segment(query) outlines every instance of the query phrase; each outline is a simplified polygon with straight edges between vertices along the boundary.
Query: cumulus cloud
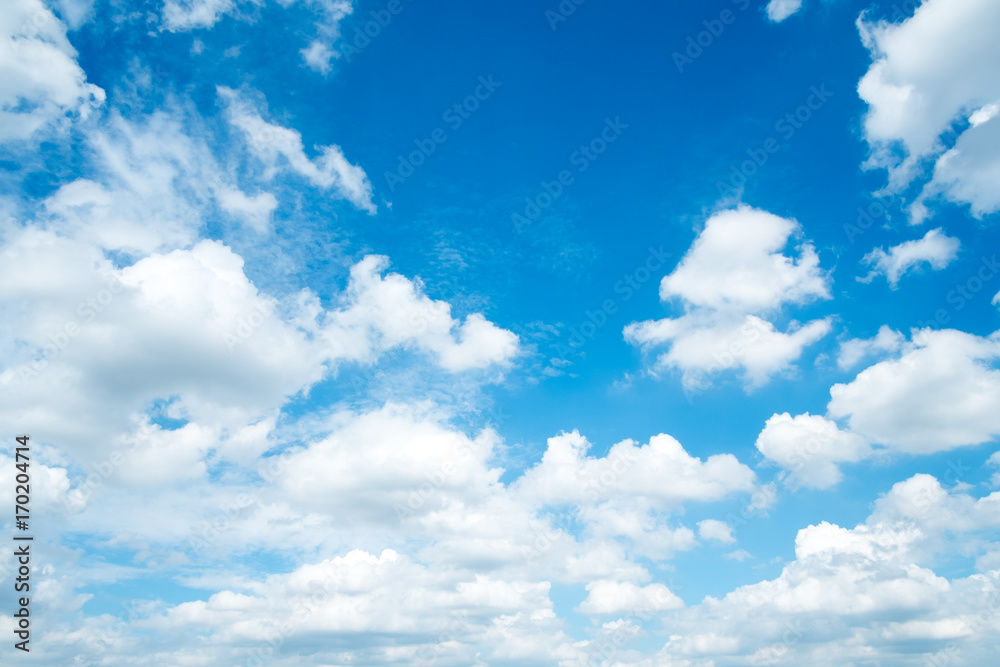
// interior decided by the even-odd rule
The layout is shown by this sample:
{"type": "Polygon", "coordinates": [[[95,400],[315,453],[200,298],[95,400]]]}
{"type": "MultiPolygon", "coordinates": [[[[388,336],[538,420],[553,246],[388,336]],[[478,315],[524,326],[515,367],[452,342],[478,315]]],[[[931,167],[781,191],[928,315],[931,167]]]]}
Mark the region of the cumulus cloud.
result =
{"type": "Polygon", "coordinates": [[[166,0],[163,5],[162,14],[162,21],[167,30],[176,32],[202,28],[210,28],[225,15],[234,11],[238,5],[234,0],[166,0]]]}
{"type": "Polygon", "coordinates": [[[969,204],[974,215],[981,216],[998,211],[1000,200],[991,177],[1000,167],[997,157],[1000,131],[993,107],[1000,101],[1000,86],[989,63],[995,62],[1000,54],[991,26],[1000,21],[1000,6],[989,0],[927,0],[919,6],[913,16],[900,23],[869,22],[863,14],[858,23],[862,38],[872,57],[873,63],[858,85],[858,93],[870,105],[864,121],[864,131],[873,154],[867,165],[888,169],[891,190],[900,190],[918,178],[926,181],[912,209],[912,222],[920,222],[929,215],[923,201],[938,195],[956,203],[969,204]],[[954,145],[948,147],[944,137],[957,123],[961,129],[954,145]],[[929,161],[935,165],[928,181],[923,167],[929,161]]]}
{"type": "Polygon", "coordinates": [[[469,314],[462,322],[452,318],[450,303],[429,299],[414,282],[398,274],[382,275],[388,267],[388,257],[371,255],[352,267],[348,286],[343,296],[341,307],[327,315],[319,332],[333,356],[361,360],[371,360],[378,351],[397,346],[412,346],[433,354],[442,368],[454,372],[508,363],[519,353],[519,340],[516,335],[495,325],[478,313],[469,314]]]}
{"type": "MultiPolygon", "coordinates": [[[[185,602],[138,623],[164,637],[197,629],[207,633],[207,641],[197,650],[203,658],[208,650],[218,663],[246,659],[246,645],[268,649],[275,642],[329,664],[353,660],[375,665],[400,660],[409,663],[475,664],[478,654],[498,662],[534,665],[559,663],[580,655],[559,627],[545,582],[503,581],[465,571],[459,572],[432,569],[388,548],[377,555],[359,550],[250,583],[242,589],[220,591],[204,601],[185,602]],[[346,640],[366,636],[365,649],[346,640]],[[319,647],[314,639],[321,635],[326,638],[319,647]]],[[[174,654],[173,661],[183,661],[184,653],[192,648],[174,654]]]]}
{"type": "Polygon", "coordinates": [[[806,347],[830,331],[828,320],[815,320],[802,325],[793,324],[783,333],[762,316],[781,310],[782,306],[830,298],[827,276],[820,270],[818,256],[807,242],[798,246],[798,257],[782,254],[792,236],[802,231],[797,222],[743,205],[715,214],[706,221],[705,227],[674,271],[662,279],[659,296],[665,301],[678,299],[687,311],[681,317],[632,323],[623,330],[627,341],[647,349],[667,344],[670,349],[658,355],[654,370],[679,369],[686,388],[702,387],[708,374],[721,370],[742,368],[748,386],[760,386],[776,373],[788,369],[806,347]]]}
{"type": "Polygon", "coordinates": [[[828,414],[837,419],[846,419],[850,429],[871,441],[913,454],[931,453],[989,441],[1000,435],[1000,413],[995,409],[1000,403],[1000,372],[994,367],[1000,354],[1000,341],[996,333],[984,338],[954,330],[939,331],[925,329],[914,332],[899,358],[882,361],[862,371],[852,382],[832,386],[828,414]]]}
{"type": "Polygon", "coordinates": [[[729,544],[736,541],[732,534],[732,525],[715,519],[709,519],[698,522],[698,533],[701,538],[707,540],[711,540],[729,544]]]}
{"type": "Polygon", "coordinates": [[[884,324],[873,338],[867,339],[849,339],[841,343],[837,359],[838,369],[843,370],[850,369],[868,356],[876,354],[893,353],[901,349],[906,340],[902,333],[894,330],[884,324]]]}
{"type": "Polygon", "coordinates": [[[218,241],[202,241],[190,249],[152,255],[116,270],[97,247],[28,227],[9,239],[2,251],[0,309],[16,343],[0,376],[3,414],[19,413],[19,423],[48,440],[62,442],[75,456],[99,456],[151,401],[171,399],[182,418],[209,426],[234,428],[255,422],[325,376],[330,365],[353,362],[374,363],[388,348],[407,347],[429,354],[445,372],[457,372],[508,363],[518,351],[516,336],[473,313],[460,322],[450,317],[450,305],[424,297],[414,283],[396,274],[380,276],[388,260],[374,256],[357,264],[337,309],[322,310],[314,293],[291,295],[282,301],[260,292],[244,273],[243,259],[218,241]]]}
{"type": "Polygon", "coordinates": [[[372,188],[364,169],[347,161],[340,146],[334,145],[318,147],[315,160],[306,156],[300,132],[264,120],[248,99],[236,91],[220,86],[218,90],[219,97],[226,105],[228,119],[232,125],[241,130],[253,154],[264,163],[269,173],[274,173],[280,166],[289,168],[304,177],[315,186],[325,189],[330,189],[359,208],[373,215],[377,210],[371,200],[372,188]]]}
{"type": "Polygon", "coordinates": [[[640,587],[630,582],[596,581],[586,585],[587,597],[578,607],[579,612],[590,615],[610,615],[630,612],[634,614],[639,612],[658,611],[683,607],[683,601],[662,584],[651,584],[644,587],[640,587]]]}
{"type": "Polygon", "coordinates": [[[26,140],[43,131],[65,129],[71,115],[84,119],[105,101],[105,90],[86,81],[87,77],[77,61],[77,53],[67,38],[67,27],[39,0],[13,0],[6,4],[0,20],[0,126],[0,142],[26,140]]]}
{"type": "Polygon", "coordinates": [[[756,448],[768,459],[785,469],[785,480],[793,487],[828,488],[838,483],[843,478],[838,464],[856,462],[866,457],[870,452],[867,441],[858,435],[840,430],[834,422],[817,415],[804,414],[793,417],[788,412],[774,415],[768,419],[756,442],[756,448]]]}
{"type": "Polygon", "coordinates": [[[435,415],[431,408],[390,404],[362,415],[344,414],[334,421],[341,422],[329,437],[283,459],[283,472],[280,482],[284,497],[297,504],[337,514],[347,521],[363,524],[377,522],[397,526],[401,520],[445,508],[451,503],[473,504],[489,493],[504,470],[488,468],[485,463],[499,444],[498,435],[488,429],[473,439],[444,425],[443,415],[435,415]],[[329,482],[334,478],[340,480],[336,485],[329,482]]]}
{"type": "Polygon", "coordinates": [[[948,580],[922,564],[948,546],[940,539],[946,534],[961,536],[968,548],[981,551],[989,545],[970,546],[997,526],[996,494],[977,500],[965,494],[945,491],[934,477],[919,475],[897,484],[877,502],[871,516],[852,530],[824,522],[799,530],[795,542],[795,560],[784,567],[779,577],[739,587],[720,599],[709,596],[698,605],[680,610],[670,617],[671,637],[656,658],[665,662],[691,660],[695,664],[738,665],[750,658],[751,664],[795,664],[838,665],[877,659],[894,665],[927,660],[928,654],[951,647],[971,662],[988,660],[988,646],[1000,633],[994,611],[1000,608],[996,571],[948,580]],[[911,642],[923,641],[915,659],[911,642]]]}
{"type": "Polygon", "coordinates": [[[781,22],[798,12],[802,6],[802,0],[770,0],[766,7],[766,12],[769,19],[774,22],[781,22]]]}
{"type": "Polygon", "coordinates": [[[933,270],[941,270],[957,257],[960,241],[956,238],[948,236],[939,228],[927,232],[922,239],[908,241],[892,247],[887,251],[878,247],[863,257],[863,262],[874,267],[866,276],[857,278],[860,282],[869,283],[880,275],[885,275],[890,285],[894,290],[902,276],[922,263],[928,263],[933,270]]]}
{"type": "Polygon", "coordinates": [[[756,477],[753,471],[730,454],[713,455],[703,461],[688,454],[676,439],[666,434],[655,435],[645,446],[628,439],[617,443],[602,457],[586,456],[591,444],[578,431],[549,438],[546,450],[538,464],[526,472],[514,485],[514,489],[535,502],[553,504],[612,499],[617,497],[640,495],[647,499],[660,502],[666,507],[677,506],[686,501],[713,501],[735,492],[750,492],[755,488],[756,477]],[[662,484],[663,479],[670,479],[670,484],[662,484]]]}
{"type": "MultiPolygon", "coordinates": [[[[754,661],[831,666],[874,659],[901,664],[958,643],[964,659],[981,664],[999,633],[994,611],[1000,609],[999,574],[995,569],[948,580],[927,566],[937,555],[959,549],[981,561],[998,547],[988,539],[1000,524],[1000,492],[978,499],[956,489],[946,490],[930,475],[917,475],[896,484],[876,501],[870,516],[852,529],[823,521],[797,531],[794,559],[774,578],[741,586],[722,597],[709,596],[696,605],[686,606],[669,585],[603,576],[588,579],[578,613],[611,618],[589,641],[574,641],[564,633],[554,610],[548,582],[503,571],[428,563],[397,548],[344,550],[343,555],[309,560],[281,573],[263,577],[230,577],[226,586],[201,599],[156,607],[128,620],[128,634],[153,631],[148,640],[158,659],[183,664],[195,651],[172,640],[197,628],[203,637],[197,654],[220,663],[246,657],[247,647],[276,648],[311,664],[362,660],[367,664],[409,663],[476,664],[477,657],[492,664],[575,665],[610,649],[621,665],[678,664],[714,664],[727,667],[754,661]],[[655,654],[633,650],[631,643],[645,634],[637,623],[652,617],[667,624],[671,632],[655,654]],[[914,654],[913,641],[922,642],[914,654]]],[[[54,631],[47,646],[82,648],[85,636],[104,637],[113,617],[88,618],[89,633],[54,631]]],[[[125,640],[110,644],[113,656],[135,650],[125,640]]],[[[749,556],[741,549],[730,556],[738,560],[749,556]]],[[[556,560],[552,573],[566,565],[556,560]]]]}

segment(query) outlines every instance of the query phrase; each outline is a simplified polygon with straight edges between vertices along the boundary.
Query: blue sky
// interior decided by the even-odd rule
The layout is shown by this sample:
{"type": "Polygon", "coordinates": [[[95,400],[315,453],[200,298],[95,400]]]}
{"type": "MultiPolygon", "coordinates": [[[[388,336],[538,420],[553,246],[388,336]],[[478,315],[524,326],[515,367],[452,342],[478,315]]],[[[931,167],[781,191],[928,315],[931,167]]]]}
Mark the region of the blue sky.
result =
{"type": "MultiPolygon", "coordinates": [[[[30,655],[3,644],[0,654],[31,664],[116,665],[895,665],[986,664],[1000,644],[1000,453],[1000,267],[997,263],[1000,161],[999,10],[988,0],[853,2],[846,0],[718,0],[708,3],[509,3],[202,0],[14,0],[0,24],[0,410],[8,435],[32,434],[33,631],[30,655]]],[[[5,599],[10,599],[14,560],[0,557],[5,599]]]]}

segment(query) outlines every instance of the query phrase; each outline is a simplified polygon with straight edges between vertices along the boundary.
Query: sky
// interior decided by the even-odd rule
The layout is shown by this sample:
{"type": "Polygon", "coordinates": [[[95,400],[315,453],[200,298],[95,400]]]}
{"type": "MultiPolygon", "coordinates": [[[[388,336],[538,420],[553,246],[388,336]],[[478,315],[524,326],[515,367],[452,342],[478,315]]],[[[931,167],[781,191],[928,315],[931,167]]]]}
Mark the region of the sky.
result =
{"type": "Polygon", "coordinates": [[[1000,646],[1000,146],[1000,4],[992,0],[713,0],[698,3],[579,0],[491,3],[407,0],[8,0],[0,17],[0,488],[3,539],[31,533],[29,652],[18,649],[15,548],[0,549],[0,660],[28,665],[729,667],[743,665],[991,665],[1000,646]],[[15,436],[30,435],[30,529],[15,526],[15,436]]]}

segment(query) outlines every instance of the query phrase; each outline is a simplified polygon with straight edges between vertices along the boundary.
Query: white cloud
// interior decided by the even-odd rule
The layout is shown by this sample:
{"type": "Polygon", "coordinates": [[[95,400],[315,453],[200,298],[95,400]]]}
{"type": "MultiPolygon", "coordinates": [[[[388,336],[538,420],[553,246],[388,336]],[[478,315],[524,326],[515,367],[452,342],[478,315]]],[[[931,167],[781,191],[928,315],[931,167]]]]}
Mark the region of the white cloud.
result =
{"type": "Polygon", "coordinates": [[[703,539],[716,541],[728,544],[735,542],[735,539],[732,534],[732,526],[725,522],[713,519],[709,519],[698,522],[698,535],[703,539]]]}
{"type": "Polygon", "coordinates": [[[332,513],[345,522],[369,525],[376,522],[397,527],[402,519],[440,510],[457,501],[465,505],[477,502],[490,493],[503,471],[487,467],[485,463],[499,444],[497,434],[487,429],[473,439],[444,425],[444,415],[434,413],[430,406],[418,407],[390,404],[361,416],[348,413],[334,417],[337,427],[329,437],[283,459],[282,496],[295,504],[332,513]],[[340,480],[335,484],[329,484],[332,478],[340,480]]]}
{"type": "Polygon", "coordinates": [[[222,187],[215,194],[221,208],[226,211],[232,213],[245,220],[248,224],[259,232],[264,233],[269,229],[270,219],[278,204],[277,200],[274,195],[268,192],[260,193],[251,196],[236,188],[228,187],[222,187]]]}
{"type": "Polygon", "coordinates": [[[413,346],[434,354],[442,368],[455,372],[509,363],[519,352],[519,341],[516,335],[493,324],[477,313],[470,314],[461,322],[451,317],[451,306],[443,301],[434,301],[423,295],[419,285],[398,274],[382,275],[388,265],[388,257],[368,256],[351,268],[350,279],[340,308],[327,315],[320,333],[332,356],[371,361],[378,351],[397,346],[413,346]]]}
{"type": "Polygon", "coordinates": [[[372,201],[372,187],[363,169],[348,162],[339,146],[335,145],[317,147],[318,155],[313,161],[306,156],[300,133],[291,129],[267,122],[248,100],[235,90],[219,86],[218,93],[226,106],[229,122],[242,131],[251,150],[266,166],[270,174],[274,173],[281,163],[279,157],[294,171],[308,179],[313,185],[325,189],[332,189],[341,197],[348,200],[358,208],[374,215],[376,208],[372,201]]]}
{"type": "Polygon", "coordinates": [[[868,165],[889,169],[889,188],[898,191],[916,179],[924,177],[923,166],[930,158],[936,161],[933,175],[914,204],[912,222],[921,222],[927,214],[923,201],[940,193],[953,202],[971,204],[973,213],[982,216],[1000,209],[1000,203],[990,175],[998,173],[1000,136],[995,117],[989,119],[991,107],[1000,101],[1000,87],[991,65],[1000,55],[1000,50],[992,28],[1000,19],[1000,6],[990,0],[928,0],[920,5],[912,17],[898,24],[866,22],[863,14],[857,25],[874,61],[858,86],[859,95],[870,105],[863,126],[873,153],[868,165]],[[972,121],[947,153],[943,136],[964,119],[972,121]]]}
{"type": "Polygon", "coordinates": [[[708,375],[720,370],[742,368],[748,386],[762,386],[772,375],[787,369],[801,355],[803,348],[830,332],[828,320],[815,320],[802,325],[793,322],[784,333],[762,317],[788,304],[800,304],[830,297],[827,277],[820,269],[817,255],[809,244],[800,244],[798,258],[781,253],[792,235],[800,233],[799,223],[745,205],[713,215],[674,271],[662,279],[659,293],[664,302],[677,297],[687,310],[682,317],[631,323],[623,330],[627,340],[646,349],[669,343],[669,350],[658,355],[654,370],[679,369],[686,388],[702,387],[708,375]]]}
{"type": "Polygon", "coordinates": [[[882,325],[874,338],[868,339],[852,339],[841,342],[837,360],[838,368],[843,371],[853,367],[867,356],[875,354],[894,353],[901,349],[905,341],[905,336],[899,332],[892,329],[886,325],[882,325]]]}
{"type": "Polygon", "coordinates": [[[908,241],[889,248],[888,252],[878,247],[863,257],[863,262],[874,267],[864,278],[858,278],[860,282],[869,283],[878,275],[884,275],[893,289],[897,288],[900,278],[913,268],[924,262],[928,263],[933,270],[941,270],[957,257],[960,241],[956,238],[948,236],[939,228],[927,232],[922,239],[908,241]]]}
{"type": "Polygon", "coordinates": [[[534,502],[548,504],[575,503],[638,496],[659,503],[664,507],[678,506],[686,501],[714,501],[736,492],[750,492],[755,489],[756,477],[753,471],[730,454],[719,454],[708,457],[705,461],[688,454],[676,439],[666,434],[654,435],[647,444],[638,446],[633,440],[625,440],[613,445],[605,456],[598,458],[586,456],[591,444],[576,431],[547,439],[549,444],[539,463],[529,470],[513,485],[513,489],[534,502]]]}
{"type": "Polygon", "coordinates": [[[267,192],[251,196],[239,190],[232,177],[220,166],[203,140],[194,139],[186,130],[187,119],[181,110],[157,111],[133,123],[113,113],[100,132],[91,133],[88,138],[93,157],[94,170],[89,176],[66,183],[44,201],[44,213],[40,222],[62,234],[112,250],[121,250],[142,255],[160,250],[189,246],[196,240],[210,203],[215,198],[221,208],[261,230],[266,225],[270,214],[266,209],[274,197],[267,192]]]}
{"type": "Polygon", "coordinates": [[[165,0],[162,11],[162,19],[165,27],[169,30],[175,32],[186,31],[199,28],[210,28],[225,15],[231,13],[237,8],[237,3],[232,0],[165,0]]]}
{"type": "Polygon", "coordinates": [[[940,552],[964,549],[975,554],[990,547],[978,540],[997,527],[999,494],[976,500],[965,494],[944,491],[934,477],[919,475],[897,484],[877,502],[869,519],[851,530],[825,522],[799,530],[795,542],[795,560],[784,568],[777,578],[739,587],[720,599],[709,596],[700,604],[679,610],[666,618],[672,636],[654,660],[692,660],[693,664],[726,667],[749,664],[804,664],[828,666],[869,662],[884,664],[924,664],[935,651],[953,646],[969,664],[988,664],[992,644],[1000,634],[1000,598],[996,586],[1000,573],[996,571],[948,580],[922,564],[940,552]],[[962,538],[962,548],[941,541],[946,534],[962,538]],[[962,639],[957,646],[947,642],[962,639]],[[915,652],[914,641],[922,642],[915,652]]]}
{"type": "Polygon", "coordinates": [[[85,118],[94,109],[102,105],[105,99],[105,90],[86,82],[86,75],[77,62],[77,53],[67,38],[65,25],[39,0],[10,0],[0,15],[0,142],[30,139],[37,131],[65,129],[70,114],[85,118]]]}
{"type": "MultiPolygon", "coordinates": [[[[402,345],[429,353],[444,371],[455,372],[508,363],[518,351],[517,337],[474,313],[461,322],[450,318],[450,305],[423,297],[414,283],[399,275],[380,276],[387,260],[373,256],[356,265],[339,309],[325,311],[317,307],[317,297],[307,292],[280,301],[258,291],[243,272],[243,259],[219,242],[202,241],[190,249],[152,255],[120,270],[114,269],[97,247],[28,227],[8,239],[0,254],[0,308],[12,339],[0,377],[0,412],[44,439],[62,443],[69,452],[86,460],[102,456],[152,400],[172,398],[179,415],[204,427],[235,429],[257,421],[326,375],[328,365],[358,361],[374,364],[385,350],[402,345]]],[[[194,454],[184,447],[165,447],[163,454],[182,458],[194,454]]]]}
{"type": "Polygon", "coordinates": [[[492,661],[531,665],[552,664],[578,657],[567,636],[562,632],[548,596],[549,586],[546,582],[506,581],[467,572],[430,568],[388,548],[377,555],[360,550],[246,584],[242,590],[223,590],[204,601],[185,602],[135,624],[165,638],[197,629],[207,637],[197,649],[171,649],[173,663],[183,664],[197,651],[201,659],[210,654],[216,663],[247,659],[246,646],[267,649],[275,643],[285,649],[298,646],[304,659],[330,664],[348,662],[382,664],[393,662],[473,665],[481,650],[492,661]],[[364,646],[342,640],[365,637],[364,646]],[[320,646],[314,642],[319,635],[326,638],[320,646]]]}
{"type": "MultiPolygon", "coordinates": [[[[924,200],[940,194],[950,201],[968,203],[973,216],[980,218],[1000,210],[1000,193],[994,185],[1000,178],[1000,162],[995,151],[1000,144],[1000,121],[992,110],[986,121],[981,109],[970,117],[971,127],[961,134],[953,147],[942,154],[935,164],[932,179],[913,206],[914,221],[921,221],[927,215],[924,200]]],[[[990,110],[994,109],[997,105],[987,105],[990,110]]]]}
{"type": "MultiPolygon", "coordinates": [[[[340,57],[340,53],[334,48],[340,37],[340,22],[354,11],[351,0],[308,0],[298,3],[293,0],[278,0],[279,4],[288,9],[296,5],[309,7],[317,16],[315,24],[317,36],[305,47],[299,50],[304,62],[311,69],[324,75],[332,71],[331,61],[340,57]]],[[[262,5],[264,0],[165,0],[161,16],[162,23],[165,29],[172,32],[181,32],[211,28],[226,15],[239,15],[246,6],[262,5]]]]}
{"type": "Polygon", "coordinates": [[[862,371],[851,383],[833,385],[828,411],[832,417],[847,420],[851,430],[873,442],[911,453],[930,453],[990,441],[1000,434],[1000,372],[993,367],[1000,354],[1000,333],[984,338],[953,330],[924,330],[915,331],[899,358],[880,362],[862,371]]]}
{"type": "Polygon", "coordinates": [[[780,22],[793,15],[801,9],[802,5],[802,0],[770,0],[766,7],[766,11],[769,19],[774,22],[780,22]]]}
{"type": "Polygon", "coordinates": [[[800,244],[798,258],[782,254],[791,236],[801,233],[799,223],[742,204],[737,208],[716,213],[706,221],[705,226],[675,270],[661,280],[660,297],[665,301],[676,297],[693,306],[744,312],[757,312],[777,308],[786,303],[801,303],[830,297],[827,277],[820,271],[818,258],[810,244],[800,244]]]}
{"type": "Polygon", "coordinates": [[[302,49],[301,53],[307,65],[312,69],[324,75],[329,73],[332,69],[331,61],[338,55],[329,45],[322,40],[318,39],[311,42],[309,46],[302,49]]]}
{"type": "Polygon", "coordinates": [[[608,615],[624,613],[638,614],[653,611],[660,611],[684,607],[684,602],[662,584],[651,584],[641,588],[631,582],[597,581],[587,584],[588,597],[579,605],[577,611],[589,615],[608,615]]]}
{"type": "Polygon", "coordinates": [[[774,415],[768,419],[756,442],[757,449],[769,460],[782,467],[786,472],[786,481],[792,486],[825,489],[837,484],[842,478],[838,464],[856,462],[866,457],[870,452],[867,441],[858,435],[840,430],[837,425],[821,416],[805,414],[793,417],[788,413],[774,415]]]}

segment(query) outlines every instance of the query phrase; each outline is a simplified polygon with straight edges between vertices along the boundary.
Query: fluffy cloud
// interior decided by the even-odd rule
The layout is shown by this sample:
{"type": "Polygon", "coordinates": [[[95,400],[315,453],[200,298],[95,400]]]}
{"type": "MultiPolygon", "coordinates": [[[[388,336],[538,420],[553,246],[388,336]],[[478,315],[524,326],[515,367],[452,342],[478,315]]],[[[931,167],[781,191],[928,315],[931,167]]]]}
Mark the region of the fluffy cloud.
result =
{"type": "Polygon", "coordinates": [[[429,406],[415,407],[391,404],[362,415],[345,414],[337,417],[338,427],[329,437],[283,459],[283,473],[279,481],[283,497],[297,504],[333,513],[346,522],[362,524],[379,523],[398,526],[402,519],[438,511],[455,502],[470,505],[489,493],[504,471],[484,465],[500,442],[498,436],[488,429],[473,439],[443,425],[443,415],[435,415],[429,406]]]}
{"type": "Polygon", "coordinates": [[[997,591],[1000,570],[949,580],[921,564],[947,547],[941,538],[947,534],[965,536],[966,549],[981,550],[988,547],[975,539],[996,527],[998,494],[977,500],[965,494],[945,491],[933,476],[919,475],[897,484],[877,502],[869,519],[851,530],[825,522],[799,530],[795,543],[795,558],[777,578],[739,587],[721,599],[707,597],[701,604],[680,610],[668,618],[672,635],[657,657],[667,664],[685,659],[699,665],[784,664],[842,665],[875,660],[888,664],[925,664],[933,652],[949,650],[973,664],[988,661],[989,646],[1000,636],[1000,595],[997,591]]]}
{"type": "Polygon", "coordinates": [[[652,437],[648,444],[639,446],[633,440],[625,440],[612,446],[606,456],[598,458],[586,456],[591,444],[577,431],[549,438],[547,448],[540,462],[524,474],[514,485],[513,489],[536,503],[555,504],[602,500],[638,495],[670,507],[689,501],[713,501],[735,492],[750,492],[755,488],[756,477],[752,471],[730,454],[712,455],[705,460],[689,455],[675,438],[665,434],[652,437]],[[670,484],[664,484],[663,479],[670,479],[670,484]]]}
{"type": "Polygon", "coordinates": [[[840,481],[842,477],[838,464],[860,461],[869,454],[868,443],[861,436],[840,430],[837,425],[821,416],[805,414],[793,417],[788,413],[774,415],[768,419],[756,442],[757,449],[769,460],[785,469],[787,482],[794,487],[802,486],[823,489],[831,487],[840,481]]]}
{"type": "Polygon", "coordinates": [[[226,105],[229,122],[242,131],[251,150],[272,175],[281,166],[287,166],[319,188],[331,189],[358,208],[374,215],[376,208],[372,201],[372,186],[362,168],[349,162],[338,145],[318,147],[318,156],[312,161],[306,156],[300,132],[266,121],[248,100],[232,89],[219,86],[218,95],[226,105]]]}
{"type": "Polygon", "coordinates": [[[166,0],[163,5],[162,14],[162,20],[165,27],[171,31],[184,31],[199,28],[210,28],[225,15],[234,11],[237,7],[237,3],[232,0],[166,0]]]}
{"type": "Polygon", "coordinates": [[[820,270],[818,258],[810,245],[800,244],[797,257],[782,254],[792,235],[800,233],[799,223],[745,205],[715,214],[706,221],[705,227],[674,271],[663,278],[660,287],[661,300],[679,299],[687,313],[677,318],[632,323],[623,330],[627,340],[646,349],[669,343],[669,350],[658,355],[654,370],[679,369],[686,388],[702,387],[708,375],[723,369],[743,368],[748,386],[759,386],[774,374],[786,369],[801,355],[803,348],[830,332],[830,323],[820,319],[801,325],[793,324],[783,333],[762,316],[779,310],[784,304],[800,304],[830,297],[827,276],[820,270]]]}
{"type": "MultiPolygon", "coordinates": [[[[64,443],[67,450],[85,460],[105,453],[119,436],[134,430],[136,414],[144,414],[152,400],[169,400],[178,417],[211,428],[238,428],[261,420],[292,396],[324,377],[330,365],[352,362],[375,363],[386,349],[406,346],[429,354],[448,373],[508,363],[517,352],[517,337],[474,313],[460,322],[450,316],[450,305],[424,297],[414,283],[399,275],[380,276],[388,260],[372,256],[356,265],[338,309],[323,311],[312,293],[293,294],[281,302],[258,291],[243,272],[243,259],[219,242],[202,241],[190,249],[152,255],[122,269],[115,269],[96,247],[31,228],[16,231],[3,248],[0,275],[0,308],[13,339],[0,378],[2,413],[43,439],[64,443]]],[[[194,455],[187,447],[165,447],[160,450],[173,458],[194,455]]]]}
{"type": "Polygon", "coordinates": [[[882,361],[862,371],[851,383],[833,385],[828,411],[832,417],[847,420],[851,430],[873,442],[911,453],[929,453],[990,441],[1000,434],[1000,413],[995,409],[1000,403],[1000,372],[993,367],[1000,354],[999,334],[984,338],[953,330],[938,331],[926,329],[915,331],[899,358],[882,361]]]}
{"type": "Polygon", "coordinates": [[[986,664],[989,648],[1000,636],[1000,571],[988,570],[949,580],[926,565],[944,551],[965,553],[970,559],[997,549],[987,538],[1000,526],[1000,492],[976,499],[957,489],[946,491],[934,477],[917,475],[892,487],[875,505],[867,520],[851,529],[823,522],[799,530],[795,540],[795,558],[777,577],[739,587],[721,598],[709,597],[689,607],[664,583],[644,584],[608,576],[589,579],[578,613],[619,619],[604,624],[589,641],[572,641],[565,633],[554,611],[547,580],[426,562],[398,549],[344,549],[341,555],[312,560],[265,578],[230,577],[229,584],[202,599],[152,608],[128,618],[125,634],[110,634],[112,617],[87,618],[88,632],[52,631],[44,649],[85,651],[88,638],[107,638],[111,655],[135,655],[135,637],[142,632],[149,649],[136,664],[183,663],[193,656],[193,648],[176,648],[175,637],[198,629],[203,638],[196,651],[218,663],[247,660],[250,655],[270,656],[276,664],[326,664],[351,660],[374,664],[478,664],[577,665],[592,656],[613,657],[620,666],[688,665],[802,664],[835,665],[874,660],[895,664],[923,664],[932,652],[955,650],[972,664],[986,664]],[[631,648],[645,633],[637,623],[655,618],[669,628],[669,636],[655,656],[631,648]]]}
{"type": "Polygon", "coordinates": [[[853,367],[867,356],[875,354],[894,353],[901,349],[906,339],[901,333],[883,325],[872,339],[852,339],[843,341],[840,345],[837,361],[838,366],[842,371],[853,367]]]}
{"type": "Polygon", "coordinates": [[[66,124],[68,114],[84,118],[105,101],[105,91],[86,81],[86,75],[77,62],[77,54],[67,38],[66,27],[40,0],[13,0],[7,3],[0,19],[0,142],[28,139],[45,128],[58,128],[66,124]]]}
{"type": "Polygon", "coordinates": [[[350,280],[340,308],[327,315],[319,332],[333,356],[361,360],[371,360],[378,351],[397,346],[413,346],[433,354],[442,368],[454,372],[508,363],[519,353],[518,337],[486,320],[481,314],[473,313],[460,322],[451,317],[451,307],[447,302],[433,300],[422,294],[418,285],[399,274],[382,275],[388,265],[388,257],[369,255],[351,269],[350,280]]]}
{"type": "Polygon", "coordinates": [[[769,19],[774,22],[779,22],[783,21],[800,10],[802,6],[802,0],[770,0],[766,7],[766,12],[769,19]]]}
{"type": "MultiPolygon", "coordinates": [[[[278,648],[282,655],[289,651],[317,664],[359,661],[372,665],[401,660],[409,664],[476,664],[477,656],[491,659],[491,664],[566,665],[578,655],[553,613],[548,583],[498,580],[464,571],[434,570],[388,548],[378,555],[358,550],[259,581],[248,581],[242,589],[220,591],[204,601],[186,602],[132,624],[165,638],[196,629],[207,637],[197,651],[202,660],[209,653],[217,663],[248,660],[255,652],[268,658],[278,648]],[[353,640],[365,636],[362,649],[353,640]]],[[[194,649],[170,650],[172,662],[185,662],[194,656],[194,649]]]]}
{"type": "Polygon", "coordinates": [[[874,268],[863,278],[858,278],[860,282],[870,283],[877,275],[884,275],[893,289],[897,288],[900,278],[910,270],[922,263],[927,263],[935,270],[941,270],[957,257],[960,241],[956,238],[947,236],[940,228],[926,232],[923,238],[909,241],[890,247],[888,251],[878,247],[866,255],[862,260],[874,268]]]}
{"type": "Polygon", "coordinates": [[[718,520],[709,519],[698,522],[699,536],[703,539],[716,541],[724,543],[733,543],[735,539],[732,534],[732,525],[718,520]]]}
{"type": "Polygon", "coordinates": [[[683,601],[662,584],[651,584],[644,587],[640,587],[630,582],[596,581],[587,585],[588,596],[578,607],[579,612],[590,615],[608,615],[626,612],[638,613],[652,611],[659,611],[683,607],[683,601]]]}
{"type": "Polygon", "coordinates": [[[990,0],[928,0],[919,6],[913,16],[899,24],[870,23],[862,16],[858,23],[864,43],[871,52],[873,63],[858,85],[859,94],[870,106],[863,126],[873,153],[868,165],[888,168],[890,188],[899,190],[923,174],[923,166],[929,158],[935,160],[933,175],[912,207],[914,223],[929,215],[923,201],[939,194],[954,202],[971,204],[973,213],[980,216],[999,210],[1000,202],[990,174],[997,174],[1000,164],[997,160],[1000,131],[995,109],[1000,99],[1000,85],[990,64],[1000,58],[1000,48],[990,27],[1000,21],[1000,6],[990,0]],[[943,137],[955,124],[969,122],[949,149],[943,137]]]}

